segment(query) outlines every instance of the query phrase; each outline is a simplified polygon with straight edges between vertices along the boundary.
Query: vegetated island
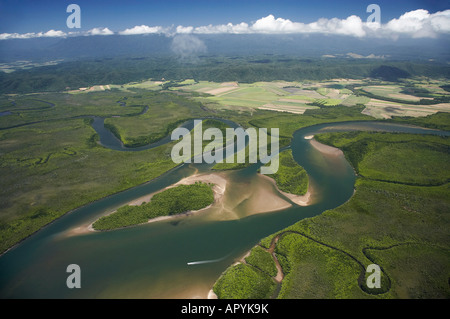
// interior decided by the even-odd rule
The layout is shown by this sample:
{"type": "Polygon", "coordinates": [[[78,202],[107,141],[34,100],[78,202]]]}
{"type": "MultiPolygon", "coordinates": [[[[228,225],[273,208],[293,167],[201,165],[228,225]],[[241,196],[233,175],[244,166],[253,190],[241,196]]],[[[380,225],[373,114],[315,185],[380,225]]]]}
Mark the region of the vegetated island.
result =
{"type": "Polygon", "coordinates": [[[166,189],[163,191],[154,195],[148,203],[144,202],[139,205],[127,205],[121,207],[111,214],[102,217],[92,224],[93,230],[111,230],[145,223],[158,217],[179,215],[186,212],[199,210],[211,205],[214,201],[214,194],[212,188],[213,184],[197,181],[193,184],[187,185],[183,184],[175,187],[166,189]]]}
{"type": "Polygon", "coordinates": [[[280,193],[296,204],[302,206],[306,206],[310,204],[311,194],[309,187],[309,179],[305,169],[294,160],[291,149],[287,149],[279,153],[279,167],[277,173],[264,175],[267,178],[273,179],[275,185],[280,193]]]}

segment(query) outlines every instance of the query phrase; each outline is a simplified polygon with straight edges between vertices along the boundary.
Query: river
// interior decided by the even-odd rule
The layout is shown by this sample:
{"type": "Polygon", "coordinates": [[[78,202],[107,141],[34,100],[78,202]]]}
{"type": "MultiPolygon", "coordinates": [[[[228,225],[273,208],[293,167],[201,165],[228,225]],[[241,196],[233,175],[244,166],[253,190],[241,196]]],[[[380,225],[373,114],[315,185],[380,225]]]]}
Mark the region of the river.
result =
{"type": "MultiPolygon", "coordinates": [[[[82,228],[96,220],[100,216],[130,201],[159,190],[197,172],[211,172],[211,164],[183,164],[152,181],[102,199],[66,214],[7,252],[0,257],[0,298],[206,298],[215,281],[227,267],[239,259],[261,239],[302,219],[315,216],[328,209],[334,208],[344,203],[353,195],[355,176],[352,168],[343,156],[327,156],[316,149],[303,137],[327,131],[372,130],[427,134],[450,135],[446,132],[381,122],[349,122],[317,125],[295,131],[291,145],[294,158],[308,173],[314,192],[312,206],[294,206],[273,212],[250,215],[241,215],[239,219],[223,220],[208,217],[208,212],[169,220],[161,221],[113,231],[77,233],[77,229],[82,228]],[[78,264],[81,269],[81,289],[69,289],[66,285],[67,274],[66,269],[69,264],[78,264]]],[[[250,194],[260,181],[257,173],[258,163],[247,168],[224,173],[229,181],[226,192],[232,200],[231,194],[239,189],[246,189],[250,194]]],[[[102,131],[103,119],[97,119],[93,124],[105,146],[122,150],[107,130],[102,131]]],[[[280,196],[273,186],[269,190],[273,195],[280,196]]]]}

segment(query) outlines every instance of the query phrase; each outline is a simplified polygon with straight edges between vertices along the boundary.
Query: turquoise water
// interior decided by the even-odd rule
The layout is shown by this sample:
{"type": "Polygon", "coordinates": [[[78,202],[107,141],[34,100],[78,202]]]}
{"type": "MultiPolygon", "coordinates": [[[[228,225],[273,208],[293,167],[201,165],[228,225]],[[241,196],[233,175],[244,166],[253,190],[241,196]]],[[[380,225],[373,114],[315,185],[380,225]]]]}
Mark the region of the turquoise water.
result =
{"type": "MultiPolygon", "coordinates": [[[[311,146],[305,136],[327,131],[372,130],[448,135],[448,133],[400,125],[375,122],[349,122],[317,125],[299,130],[294,135],[291,146],[295,160],[307,170],[314,190],[314,203],[306,207],[295,206],[279,211],[248,216],[240,219],[222,221],[209,218],[204,213],[107,232],[93,232],[74,234],[72,230],[91,223],[103,214],[130,201],[168,186],[198,171],[209,172],[212,165],[200,164],[190,165],[184,164],[156,179],[147,183],[97,201],[67,214],[27,239],[0,257],[0,298],[205,298],[215,281],[228,266],[240,258],[261,239],[302,219],[318,215],[325,210],[340,206],[353,195],[355,176],[353,170],[343,156],[328,158],[311,146]],[[81,289],[69,289],[66,285],[68,264],[78,264],[81,269],[81,289]]],[[[258,164],[245,169],[228,173],[227,192],[257,177],[258,164]]],[[[272,193],[276,194],[276,189],[270,189],[272,193]]]]}

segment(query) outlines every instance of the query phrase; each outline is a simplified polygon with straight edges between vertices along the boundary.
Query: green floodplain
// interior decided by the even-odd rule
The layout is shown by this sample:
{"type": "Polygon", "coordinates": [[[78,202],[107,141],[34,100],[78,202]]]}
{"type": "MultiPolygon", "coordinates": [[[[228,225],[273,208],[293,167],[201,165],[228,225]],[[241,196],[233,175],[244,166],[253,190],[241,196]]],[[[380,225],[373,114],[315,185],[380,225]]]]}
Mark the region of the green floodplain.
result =
{"type": "MultiPolygon", "coordinates": [[[[6,251],[43,227],[76,208],[154,179],[177,166],[171,159],[170,152],[176,141],[138,152],[119,152],[103,147],[92,125],[94,117],[104,117],[106,126],[125,146],[136,147],[158,141],[187,119],[211,117],[231,120],[245,127],[265,128],[280,127],[280,146],[288,145],[294,132],[301,128],[322,123],[372,120],[377,119],[445,130],[449,130],[448,93],[445,89],[445,81],[415,79],[407,83],[395,82],[352,80],[312,82],[270,82],[249,84],[239,87],[234,84],[192,81],[178,81],[176,86],[154,81],[68,92],[3,95],[0,100],[0,135],[1,209],[0,224],[1,252],[6,251]],[[415,94],[419,93],[436,102],[420,103],[415,94]]],[[[448,239],[450,144],[447,137],[391,133],[357,132],[316,134],[315,140],[341,149],[357,174],[354,195],[347,203],[312,218],[308,218],[261,240],[251,251],[244,261],[227,269],[217,281],[213,290],[219,298],[363,298],[375,296],[382,298],[449,298],[450,250],[448,239]],[[365,267],[374,262],[382,267],[382,288],[375,294],[365,286],[365,267]]],[[[207,206],[214,199],[207,184],[195,184],[166,190],[140,206],[123,206],[116,213],[99,219],[95,228],[108,229],[138,224],[157,216],[177,214],[207,206]],[[168,198],[181,198],[168,204],[168,198]]],[[[293,159],[290,150],[280,152],[280,169],[273,177],[280,189],[286,192],[301,195],[309,188],[307,174],[293,159]]],[[[205,127],[226,128],[221,122],[205,120],[205,127]]],[[[214,169],[240,169],[242,165],[217,164],[214,169]]]]}
{"type": "Polygon", "coordinates": [[[359,176],[355,186],[355,194],[347,203],[313,218],[303,220],[264,239],[251,252],[244,262],[229,268],[217,282],[214,289],[219,298],[269,298],[278,292],[278,298],[364,298],[375,292],[366,287],[365,268],[372,263],[380,265],[382,270],[382,287],[374,293],[382,298],[449,298],[448,280],[450,256],[448,242],[449,202],[449,138],[391,133],[353,132],[348,133],[326,133],[315,136],[320,142],[341,148],[359,176]],[[274,259],[282,266],[283,279],[281,283],[274,280],[277,274],[274,259]]]}

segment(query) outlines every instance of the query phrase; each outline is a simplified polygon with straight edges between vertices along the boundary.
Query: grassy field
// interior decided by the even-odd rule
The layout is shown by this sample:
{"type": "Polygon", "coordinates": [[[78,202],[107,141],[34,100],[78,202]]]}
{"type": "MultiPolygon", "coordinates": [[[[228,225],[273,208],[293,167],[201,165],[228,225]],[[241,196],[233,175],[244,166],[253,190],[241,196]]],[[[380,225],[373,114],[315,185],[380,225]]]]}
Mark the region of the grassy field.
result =
{"type": "MultiPolygon", "coordinates": [[[[357,133],[329,133],[316,136],[322,142],[341,148],[358,173],[366,173],[357,179],[355,194],[348,202],[337,208],[325,212],[318,216],[303,220],[260,241],[260,247],[268,249],[276,238],[275,255],[283,269],[284,276],[278,298],[450,298],[448,282],[450,271],[450,247],[448,241],[450,220],[448,214],[450,208],[448,176],[449,149],[450,143],[448,138],[404,134],[355,132],[357,133]],[[367,274],[365,270],[370,263],[381,266],[381,288],[368,288],[366,284],[367,274]],[[401,174],[393,174],[402,165],[401,174]],[[380,161],[380,151],[385,161],[380,161]],[[400,150],[394,146],[403,145],[400,150]],[[377,180],[381,175],[383,180],[377,180]]],[[[221,278],[221,285],[217,286],[218,291],[223,287],[233,287],[232,292],[227,298],[233,298],[238,295],[248,298],[255,294],[271,296],[274,290],[269,285],[264,293],[259,286],[252,290],[250,285],[240,286],[247,281],[246,274],[233,271],[236,266],[229,268],[221,278]]],[[[252,263],[253,271],[266,274],[262,270],[267,261],[252,263]]]]}
{"type": "Polygon", "coordinates": [[[197,98],[204,104],[217,109],[228,108],[240,110],[244,108],[270,110],[275,111],[301,114],[308,109],[316,109],[318,105],[308,105],[314,103],[322,105],[338,105],[343,100],[337,99],[325,98],[320,94],[310,90],[300,91],[301,84],[297,82],[258,82],[249,84],[245,83],[228,82],[224,83],[202,82],[197,83],[174,88],[176,90],[193,91],[206,94],[197,98]],[[300,89],[287,89],[295,87],[300,89]],[[304,94],[298,94],[299,92],[304,94]]]}
{"type": "Polygon", "coordinates": [[[364,85],[356,89],[357,95],[369,98],[365,103],[366,107],[363,113],[379,118],[390,118],[394,116],[411,116],[413,117],[429,115],[438,112],[450,112],[449,94],[440,87],[444,84],[440,82],[432,81],[433,85],[427,81],[410,80],[404,83],[398,84],[387,82],[382,82],[375,85],[364,85]]]}

